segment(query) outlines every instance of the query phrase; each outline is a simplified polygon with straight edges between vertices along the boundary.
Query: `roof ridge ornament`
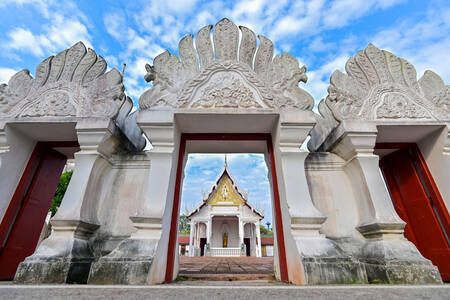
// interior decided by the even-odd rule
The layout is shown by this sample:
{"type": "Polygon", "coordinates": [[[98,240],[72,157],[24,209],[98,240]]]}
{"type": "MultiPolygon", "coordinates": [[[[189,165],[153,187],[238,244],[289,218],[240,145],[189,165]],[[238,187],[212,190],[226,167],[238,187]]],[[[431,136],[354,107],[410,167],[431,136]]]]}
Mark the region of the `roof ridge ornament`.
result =
{"type": "Polygon", "coordinates": [[[228,19],[224,18],[214,26],[212,37],[214,44],[211,40],[212,25],[206,26],[199,30],[195,38],[195,47],[192,33],[182,38],[179,43],[179,53],[181,61],[176,54],[166,51],[156,57],[153,62],[153,66],[146,64],[147,73],[143,78],[148,82],[153,82],[153,87],[146,91],[139,99],[140,109],[185,109],[192,108],[199,109],[218,108],[269,109],[285,109],[311,110],[314,103],[312,96],[298,86],[299,82],[307,82],[306,66],[300,67],[296,58],[286,53],[273,57],[274,49],[272,41],[261,35],[257,35],[260,41],[258,49],[255,32],[243,26],[237,26],[228,19]],[[241,30],[241,39],[238,37],[241,30]]]}
{"type": "Polygon", "coordinates": [[[427,70],[421,78],[417,81],[417,72],[413,65],[404,59],[400,58],[385,50],[381,50],[370,43],[365,49],[360,51],[345,64],[346,74],[336,70],[331,76],[327,97],[319,102],[319,111],[321,115],[312,132],[308,148],[312,151],[318,150],[326,138],[340,123],[346,120],[359,120],[363,121],[392,122],[409,120],[450,121],[450,86],[444,84],[443,80],[434,72],[427,70]]]}

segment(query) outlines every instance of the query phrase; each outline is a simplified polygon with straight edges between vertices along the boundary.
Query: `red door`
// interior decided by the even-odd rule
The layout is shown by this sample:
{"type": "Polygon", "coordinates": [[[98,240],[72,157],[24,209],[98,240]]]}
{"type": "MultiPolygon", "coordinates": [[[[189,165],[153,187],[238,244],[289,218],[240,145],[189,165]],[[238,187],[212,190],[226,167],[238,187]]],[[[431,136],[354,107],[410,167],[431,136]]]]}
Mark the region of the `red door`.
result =
{"type": "Polygon", "coordinates": [[[410,147],[398,150],[382,158],[380,162],[380,166],[391,195],[395,208],[398,214],[407,224],[405,228],[405,237],[409,240],[414,243],[423,256],[431,260],[438,267],[444,281],[450,281],[450,267],[449,216],[442,199],[425,162],[416,145],[410,147]]]}
{"type": "Polygon", "coordinates": [[[67,158],[58,152],[42,145],[38,144],[35,148],[20,181],[3,220],[0,226],[0,280],[6,280],[13,279],[19,263],[34,252],[47,214],[67,158]]]}

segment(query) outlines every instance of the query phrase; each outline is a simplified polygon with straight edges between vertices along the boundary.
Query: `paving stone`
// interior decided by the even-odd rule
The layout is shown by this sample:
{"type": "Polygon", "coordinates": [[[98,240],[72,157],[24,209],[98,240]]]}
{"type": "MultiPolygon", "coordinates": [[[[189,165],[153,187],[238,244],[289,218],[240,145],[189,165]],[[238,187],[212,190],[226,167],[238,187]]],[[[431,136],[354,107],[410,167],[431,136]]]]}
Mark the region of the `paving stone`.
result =
{"type": "Polygon", "coordinates": [[[179,275],[189,279],[216,280],[273,280],[273,257],[266,257],[262,258],[252,257],[190,257],[182,256],[180,259],[179,275]]]}

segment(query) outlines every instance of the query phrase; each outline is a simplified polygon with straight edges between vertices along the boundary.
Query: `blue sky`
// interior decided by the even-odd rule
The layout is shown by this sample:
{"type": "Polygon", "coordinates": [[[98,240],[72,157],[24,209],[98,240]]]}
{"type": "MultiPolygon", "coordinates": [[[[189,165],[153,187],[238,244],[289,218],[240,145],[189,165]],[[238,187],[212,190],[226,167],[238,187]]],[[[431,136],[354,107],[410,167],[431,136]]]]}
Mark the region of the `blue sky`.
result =
{"type": "MultiPolygon", "coordinates": [[[[343,71],[347,59],[371,42],[376,45],[410,61],[416,68],[420,77],[427,68],[441,75],[446,83],[450,84],[450,0],[341,0],[329,1],[321,0],[303,1],[271,0],[225,1],[176,0],[128,1],[111,0],[107,1],[0,0],[0,83],[5,82],[17,71],[26,68],[33,74],[36,67],[43,59],[67,48],[80,40],[106,59],[110,67],[121,69],[122,63],[127,63],[124,81],[127,93],[136,104],[139,97],[150,86],[144,81],[145,63],[152,63],[153,58],[166,49],[176,54],[178,42],[184,35],[197,32],[203,26],[216,23],[225,16],[239,25],[244,25],[273,40],[277,53],[288,52],[308,67],[308,82],[300,86],[312,94],[317,102],[326,95],[330,74],[337,69],[343,71]]],[[[269,199],[268,186],[263,175],[266,171],[261,157],[250,155],[237,155],[230,158],[230,167],[243,189],[250,189],[250,202],[263,203],[269,199]]],[[[201,196],[201,189],[208,189],[222,167],[224,156],[196,156],[187,165],[186,188],[182,198],[187,203],[196,202],[201,196]]],[[[271,209],[260,204],[267,214],[271,209]]]]}
{"type": "Polygon", "coordinates": [[[336,69],[344,70],[345,60],[371,42],[380,48],[386,49],[414,63],[420,76],[427,68],[441,75],[446,83],[450,82],[450,7],[450,2],[445,0],[390,0],[288,1],[284,0],[216,1],[184,0],[121,1],[117,0],[103,1],[0,0],[0,13],[2,17],[0,24],[0,82],[6,82],[14,72],[26,68],[33,74],[39,62],[81,40],[105,57],[111,67],[121,68],[122,63],[126,63],[125,84],[128,93],[136,103],[140,94],[150,86],[143,80],[145,62],[152,62],[152,58],[166,49],[176,53],[179,39],[188,33],[195,33],[206,24],[214,24],[225,16],[239,25],[245,25],[253,29],[255,33],[265,35],[274,41],[277,53],[287,51],[308,67],[308,82],[300,85],[312,94],[317,102],[326,95],[330,74],[336,69]]]}

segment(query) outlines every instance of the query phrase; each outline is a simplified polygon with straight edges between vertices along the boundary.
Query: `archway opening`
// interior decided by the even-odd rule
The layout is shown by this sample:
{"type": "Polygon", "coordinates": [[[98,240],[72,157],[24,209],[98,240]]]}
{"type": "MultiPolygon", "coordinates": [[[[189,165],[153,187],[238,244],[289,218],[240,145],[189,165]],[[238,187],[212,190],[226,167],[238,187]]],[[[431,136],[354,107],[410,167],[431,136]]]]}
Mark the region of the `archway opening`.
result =
{"type": "MultiPolygon", "coordinates": [[[[184,274],[186,267],[199,267],[194,265],[204,259],[214,260],[217,256],[217,264],[223,266],[225,257],[234,257],[230,260],[234,265],[236,260],[249,261],[247,255],[268,265],[267,275],[270,275],[275,267],[277,277],[283,281],[287,281],[287,271],[286,258],[280,201],[277,183],[272,141],[269,134],[183,134],[181,139],[174,201],[167,259],[166,282],[171,282],[175,274],[184,274]],[[264,167],[267,189],[268,201],[265,211],[270,211],[266,221],[264,214],[248,200],[248,191],[243,191],[238,185],[240,180],[233,177],[229,161],[225,161],[221,171],[217,174],[218,178],[212,182],[212,187],[205,193],[201,193],[202,198],[200,204],[191,208],[182,207],[182,198],[186,191],[182,191],[184,182],[189,184],[185,173],[190,168],[189,159],[197,155],[205,155],[205,153],[225,158],[226,153],[229,157],[252,156],[264,167]],[[179,224],[179,218],[183,222],[189,221],[189,236],[178,234],[179,224]],[[264,223],[270,223],[268,233],[263,247],[262,243],[261,226],[268,226],[264,223]],[[269,236],[273,228],[273,242],[268,244],[269,236]],[[193,260],[189,265],[183,265],[186,260],[193,260]],[[187,213],[183,216],[182,209],[187,213]]],[[[232,276],[233,272],[229,266],[218,270],[232,276]]],[[[238,267],[234,272],[242,268],[243,273],[251,270],[251,266],[238,267]]]]}

